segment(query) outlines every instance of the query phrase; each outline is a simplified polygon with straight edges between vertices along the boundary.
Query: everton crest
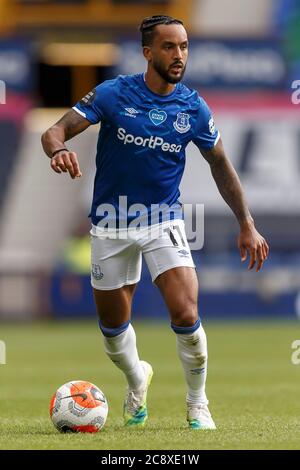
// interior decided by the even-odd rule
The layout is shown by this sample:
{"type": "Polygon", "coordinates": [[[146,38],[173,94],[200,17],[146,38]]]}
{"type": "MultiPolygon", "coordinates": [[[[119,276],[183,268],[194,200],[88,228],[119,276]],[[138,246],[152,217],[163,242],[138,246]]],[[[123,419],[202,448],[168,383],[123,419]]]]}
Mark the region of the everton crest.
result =
{"type": "Polygon", "coordinates": [[[92,264],[92,274],[93,278],[97,280],[101,280],[102,279],[104,274],[101,271],[100,265],[96,264],[92,264]]]}
{"type": "Polygon", "coordinates": [[[173,124],[174,128],[180,133],[185,133],[189,131],[191,127],[190,123],[189,122],[190,115],[186,113],[182,113],[180,111],[177,115],[177,119],[176,120],[173,124]]]}

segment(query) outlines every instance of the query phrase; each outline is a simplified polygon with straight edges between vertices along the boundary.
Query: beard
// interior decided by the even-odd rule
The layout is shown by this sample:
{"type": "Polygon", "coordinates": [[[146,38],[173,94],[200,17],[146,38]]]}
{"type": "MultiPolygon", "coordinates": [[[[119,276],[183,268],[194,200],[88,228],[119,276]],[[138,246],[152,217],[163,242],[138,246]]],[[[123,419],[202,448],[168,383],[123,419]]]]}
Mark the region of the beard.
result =
{"type": "Polygon", "coordinates": [[[169,71],[171,70],[166,70],[161,64],[160,62],[153,61],[152,65],[154,69],[166,82],[171,84],[175,84],[181,81],[184,75],[187,66],[183,66],[183,67],[178,74],[174,75],[169,71]]]}

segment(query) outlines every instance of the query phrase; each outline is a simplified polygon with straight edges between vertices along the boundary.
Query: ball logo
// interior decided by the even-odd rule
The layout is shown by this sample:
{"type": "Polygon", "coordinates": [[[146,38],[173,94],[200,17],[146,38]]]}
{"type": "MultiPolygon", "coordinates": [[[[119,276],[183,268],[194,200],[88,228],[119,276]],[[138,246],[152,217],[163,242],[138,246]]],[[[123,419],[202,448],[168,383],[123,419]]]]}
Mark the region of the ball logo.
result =
{"type": "Polygon", "coordinates": [[[182,113],[180,111],[177,115],[177,119],[176,120],[173,124],[177,132],[181,133],[185,133],[189,131],[191,127],[190,123],[189,122],[190,115],[186,113],[182,113]]]}
{"type": "Polygon", "coordinates": [[[167,118],[167,114],[165,111],[154,109],[152,109],[149,113],[149,117],[152,123],[157,126],[163,123],[167,118]]]}

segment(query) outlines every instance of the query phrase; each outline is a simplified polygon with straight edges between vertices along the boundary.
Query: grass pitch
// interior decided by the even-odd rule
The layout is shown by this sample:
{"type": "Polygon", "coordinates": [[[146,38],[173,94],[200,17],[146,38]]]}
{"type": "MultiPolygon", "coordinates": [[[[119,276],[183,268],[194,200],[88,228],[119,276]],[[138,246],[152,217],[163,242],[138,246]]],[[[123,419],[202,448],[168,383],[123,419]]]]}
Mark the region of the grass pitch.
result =
{"type": "Polygon", "coordinates": [[[300,407],[299,402],[300,366],[291,364],[291,343],[300,337],[299,325],[295,323],[229,323],[225,324],[211,323],[205,325],[209,343],[209,370],[207,388],[211,412],[218,427],[217,431],[194,431],[187,429],[185,418],[185,388],[181,366],[177,358],[174,334],[167,324],[135,324],[141,358],[151,362],[155,373],[148,397],[149,419],[145,430],[123,429],[121,416],[125,385],[121,372],[110,363],[103,351],[100,332],[96,321],[81,323],[68,322],[25,325],[1,325],[0,339],[6,342],[8,364],[0,366],[0,449],[154,449],[300,449],[300,407]],[[48,412],[50,397],[62,383],[77,379],[92,381],[103,390],[109,400],[109,416],[104,429],[96,435],[69,434],[65,436],[57,432],[50,421],[48,412]]]}

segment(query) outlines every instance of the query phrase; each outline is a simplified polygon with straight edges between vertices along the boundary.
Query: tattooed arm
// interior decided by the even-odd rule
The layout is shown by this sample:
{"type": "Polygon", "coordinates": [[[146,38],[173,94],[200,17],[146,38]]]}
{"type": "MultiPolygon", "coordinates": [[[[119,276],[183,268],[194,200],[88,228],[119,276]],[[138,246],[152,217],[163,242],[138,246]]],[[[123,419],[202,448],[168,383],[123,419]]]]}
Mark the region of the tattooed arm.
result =
{"type": "Polygon", "coordinates": [[[43,134],[41,139],[43,148],[46,154],[51,160],[51,167],[56,173],[69,172],[72,179],[82,176],[79,165],[76,153],[68,151],[64,142],[70,139],[86,129],[91,123],[86,119],[72,109],[65,114],[57,123],[52,126],[43,134]],[[56,155],[52,157],[53,153],[56,155]]]}
{"type": "Polygon", "coordinates": [[[241,183],[237,174],[233,166],[230,161],[226,156],[223,147],[221,138],[215,147],[209,150],[201,150],[203,156],[210,165],[211,172],[221,195],[234,213],[240,225],[240,233],[238,241],[238,245],[240,252],[242,261],[246,260],[248,251],[250,256],[250,260],[248,269],[252,269],[257,261],[256,271],[258,272],[261,268],[268,255],[269,249],[267,242],[258,232],[255,227],[254,222],[249,210],[241,183]]]}

